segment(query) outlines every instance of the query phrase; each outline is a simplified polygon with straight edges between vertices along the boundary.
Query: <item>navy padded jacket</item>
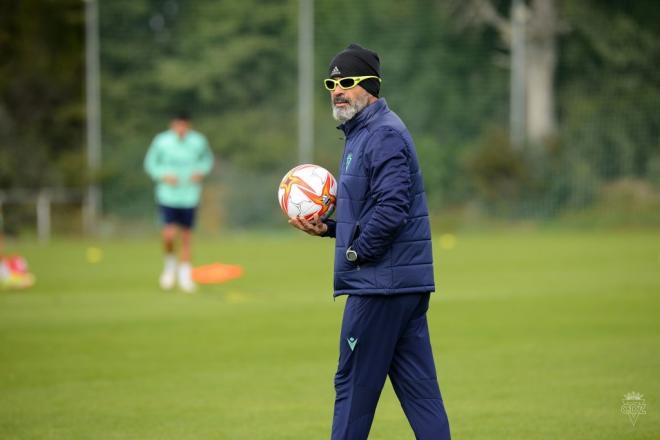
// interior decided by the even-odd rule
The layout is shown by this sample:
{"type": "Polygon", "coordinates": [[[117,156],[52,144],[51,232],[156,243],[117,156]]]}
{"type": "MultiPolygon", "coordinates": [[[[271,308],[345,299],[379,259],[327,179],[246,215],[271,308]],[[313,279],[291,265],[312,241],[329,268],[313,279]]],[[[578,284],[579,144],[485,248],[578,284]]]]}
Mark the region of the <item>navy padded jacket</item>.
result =
{"type": "Polygon", "coordinates": [[[388,295],[435,291],[430,226],[422,176],[412,138],[400,118],[388,108],[385,99],[381,98],[361,111],[355,117],[339,127],[346,135],[346,144],[339,170],[336,213],[336,221],[327,220],[328,228],[326,236],[336,237],[334,280],[334,295],[388,295]],[[345,253],[349,245],[358,253],[359,259],[353,263],[346,260],[345,253]]]}

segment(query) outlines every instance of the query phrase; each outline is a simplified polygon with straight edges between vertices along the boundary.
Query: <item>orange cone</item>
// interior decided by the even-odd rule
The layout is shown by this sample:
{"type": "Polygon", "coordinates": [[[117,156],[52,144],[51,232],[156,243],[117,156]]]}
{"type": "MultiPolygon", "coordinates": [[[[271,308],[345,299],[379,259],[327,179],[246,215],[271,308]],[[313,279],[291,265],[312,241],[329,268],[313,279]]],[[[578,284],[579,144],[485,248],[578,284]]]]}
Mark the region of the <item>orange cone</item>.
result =
{"type": "Polygon", "coordinates": [[[243,274],[243,268],[238,265],[231,265],[219,263],[214,263],[197,267],[192,270],[192,279],[199,284],[218,284],[241,277],[243,274]]]}

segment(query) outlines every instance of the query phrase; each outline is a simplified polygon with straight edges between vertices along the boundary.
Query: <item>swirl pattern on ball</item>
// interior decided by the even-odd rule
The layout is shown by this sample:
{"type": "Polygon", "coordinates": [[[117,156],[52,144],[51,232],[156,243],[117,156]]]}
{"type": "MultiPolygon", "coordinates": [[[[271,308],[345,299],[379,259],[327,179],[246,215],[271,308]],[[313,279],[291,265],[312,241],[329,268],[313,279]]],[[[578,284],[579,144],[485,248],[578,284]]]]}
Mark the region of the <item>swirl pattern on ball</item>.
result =
{"type": "Polygon", "coordinates": [[[303,164],[293,168],[283,177],[278,190],[278,198],[281,209],[290,218],[300,217],[310,220],[315,214],[324,219],[331,215],[334,210],[336,199],[337,183],[332,174],[323,167],[312,164],[303,164]]]}

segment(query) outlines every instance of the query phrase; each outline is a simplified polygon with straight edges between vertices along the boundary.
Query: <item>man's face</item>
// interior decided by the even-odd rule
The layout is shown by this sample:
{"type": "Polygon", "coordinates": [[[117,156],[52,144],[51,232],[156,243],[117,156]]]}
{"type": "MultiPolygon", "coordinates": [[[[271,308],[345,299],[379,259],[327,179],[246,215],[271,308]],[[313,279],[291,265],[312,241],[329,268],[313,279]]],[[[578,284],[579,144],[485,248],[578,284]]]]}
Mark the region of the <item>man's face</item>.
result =
{"type": "Polygon", "coordinates": [[[183,119],[173,119],[170,125],[172,130],[181,138],[184,138],[187,133],[190,129],[190,121],[183,119]]]}
{"type": "Polygon", "coordinates": [[[359,112],[376,99],[360,86],[356,86],[350,89],[343,89],[338,85],[330,93],[333,116],[337,121],[344,123],[352,118],[359,112]]]}

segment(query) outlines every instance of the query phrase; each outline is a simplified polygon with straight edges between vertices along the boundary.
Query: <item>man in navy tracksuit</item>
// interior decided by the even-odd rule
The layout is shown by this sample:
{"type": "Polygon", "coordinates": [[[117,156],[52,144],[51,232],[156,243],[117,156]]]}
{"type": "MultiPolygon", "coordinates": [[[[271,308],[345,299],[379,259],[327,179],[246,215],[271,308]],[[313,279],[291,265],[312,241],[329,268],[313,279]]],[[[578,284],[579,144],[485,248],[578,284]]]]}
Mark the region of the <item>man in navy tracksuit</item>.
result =
{"type": "Polygon", "coordinates": [[[353,43],[332,59],[324,86],[330,91],[333,114],[347,138],[340,169],[335,221],[315,218],[309,221],[300,218],[289,221],[292,225],[312,235],[336,237],[335,259],[334,296],[348,294],[341,328],[339,364],[335,378],[336,397],[332,431],[332,440],[355,440],[367,438],[384,381],[388,375],[417,439],[426,440],[450,440],[449,426],[437,380],[426,318],[430,293],[435,290],[429,220],[422,178],[412,138],[400,118],[388,108],[386,101],[378,98],[381,78],[378,54],[353,43]]]}

